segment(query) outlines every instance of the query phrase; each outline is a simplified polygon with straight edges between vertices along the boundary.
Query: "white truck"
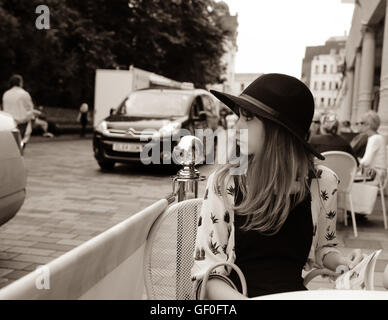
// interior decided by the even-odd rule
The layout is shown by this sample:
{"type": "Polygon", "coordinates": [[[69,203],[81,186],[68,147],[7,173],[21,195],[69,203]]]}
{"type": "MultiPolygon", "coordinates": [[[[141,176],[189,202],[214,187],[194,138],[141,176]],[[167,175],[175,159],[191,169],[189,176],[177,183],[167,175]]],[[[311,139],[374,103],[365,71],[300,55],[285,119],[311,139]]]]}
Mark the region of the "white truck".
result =
{"type": "Polygon", "coordinates": [[[110,114],[110,110],[118,107],[121,102],[132,92],[143,88],[147,88],[151,86],[151,84],[176,87],[189,86],[189,83],[181,83],[153,73],[131,66],[129,70],[96,69],[94,108],[93,125],[95,126],[110,114]]]}

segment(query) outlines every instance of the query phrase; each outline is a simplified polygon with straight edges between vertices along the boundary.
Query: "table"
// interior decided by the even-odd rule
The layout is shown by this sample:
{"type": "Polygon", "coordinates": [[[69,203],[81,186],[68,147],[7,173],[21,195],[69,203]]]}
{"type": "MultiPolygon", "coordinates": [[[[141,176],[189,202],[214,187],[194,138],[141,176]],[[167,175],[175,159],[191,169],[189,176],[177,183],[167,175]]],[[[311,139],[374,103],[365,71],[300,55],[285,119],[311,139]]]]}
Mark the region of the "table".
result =
{"type": "Polygon", "coordinates": [[[388,300],[388,291],[362,290],[308,290],[306,291],[299,291],[283,293],[269,295],[252,298],[250,299],[254,300],[388,300]]]}

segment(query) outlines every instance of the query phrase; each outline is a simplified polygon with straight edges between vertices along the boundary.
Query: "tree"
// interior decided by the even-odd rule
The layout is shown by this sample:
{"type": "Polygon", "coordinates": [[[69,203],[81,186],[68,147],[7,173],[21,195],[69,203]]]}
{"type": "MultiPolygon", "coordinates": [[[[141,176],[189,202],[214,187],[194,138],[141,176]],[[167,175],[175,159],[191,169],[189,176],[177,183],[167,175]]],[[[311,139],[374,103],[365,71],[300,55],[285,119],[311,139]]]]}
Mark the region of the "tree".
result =
{"type": "Polygon", "coordinates": [[[192,82],[199,87],[218,81],[223,69],[221,58],[224,53],[223,43],[228,35],[219,20],[219,12],[213,0],[83,0],[46,0],[45,4],[50,8],[50,30],[38,30],[35,25],[36,17],[35,8],[42,3],[38,0],[0,0],[0,49],[2,53],[0,64],[0,88],[3,92],[7,87],[7,81],[12,73],[21,73],[25,79],[26,86],[38,104],[77,107],[84,101],[93,106],[95,70],[99,68],[127,68],[131,65],[166,76],[175,80],[192,82]]]}
{"type": "Polygon", "coordinates": [[[196,86],[203,87],[208,83],[215,83],[224,69],[221,63],[221,58],[225,51],[223,44],[228,32],[222,29],[215,11],[214,0],[198,0],[194,1],[188,0],[172,1],[150,0],[130,1],[134,14],[134,18],[131,25],[135,35],[132,39],[132,45],[134,49],[131,56],[133,64],[142,68],[148,69],[179,81],[186,81],[193,82],[196,86]]]}

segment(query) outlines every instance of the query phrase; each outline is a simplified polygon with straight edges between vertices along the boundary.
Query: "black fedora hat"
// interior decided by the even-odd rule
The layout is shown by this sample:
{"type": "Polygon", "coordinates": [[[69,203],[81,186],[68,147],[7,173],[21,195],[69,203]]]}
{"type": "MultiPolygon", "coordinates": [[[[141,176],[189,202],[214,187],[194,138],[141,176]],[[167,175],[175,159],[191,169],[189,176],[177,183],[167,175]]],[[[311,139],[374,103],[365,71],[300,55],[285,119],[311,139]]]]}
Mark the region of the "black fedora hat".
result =
{"type": "Polygon", "coordinates": [[[228,94],[214,90],[209,91],[231,109],[235,113],[239,116],[239,108],[242,108],[254,114],[272,121],[282,126],[300,140],[307,150],[320,159],[326,159],[307,142],[309,129],[311,124],[314,113],[314,99],[312,94],[308,87],[301,81],[288,75],[275,73],[261,75],[254,81],[238,96],[228,94]]]}

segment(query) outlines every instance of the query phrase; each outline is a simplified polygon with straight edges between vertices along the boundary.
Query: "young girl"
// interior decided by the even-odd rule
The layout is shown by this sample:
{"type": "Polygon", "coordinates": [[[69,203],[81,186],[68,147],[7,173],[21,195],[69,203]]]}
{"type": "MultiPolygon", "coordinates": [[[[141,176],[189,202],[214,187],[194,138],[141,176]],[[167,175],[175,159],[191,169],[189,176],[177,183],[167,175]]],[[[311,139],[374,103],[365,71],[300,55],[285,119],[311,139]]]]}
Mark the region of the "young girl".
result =
{"type": "MultiPolygon", "coordinates": [[[[331,269],[335,277],[339,266],[353,268],[361,258],[355,251],[350,258],[343,257],[337,249],[336,232],[337,191],[338,177],[333,171],[321,165],[314,165],[313,156],[325,159],[306,142],[314,111],[314,99],[309,89],[300,81],[295,78],[281,74],[267,74],[256,79],[239,97],[215,91],[211,92],[239,116],[236,126],[237,132],[247,132],[247,139],[239,139],[237,133],[237,143],[240,150],[248,150],[248,167],[239,175],[231,175],[231,169],[237,165],[228,164],[219,168],[209,176],[198,224],[192,279],[198,298],[203,276],[211,265],[221,262],[231,262],[236,264],[243,272],[247,282],[249,297],[291,291],[306,290],[303,284],[302,269],[309,270],[314,266],[331,269]]],[[[212,273],[206,288],[206,298],[211,299],[238,299],[245,297],[238,292],[240,282],[235,272],[228,267],[220,266],[212,273]]]]}

